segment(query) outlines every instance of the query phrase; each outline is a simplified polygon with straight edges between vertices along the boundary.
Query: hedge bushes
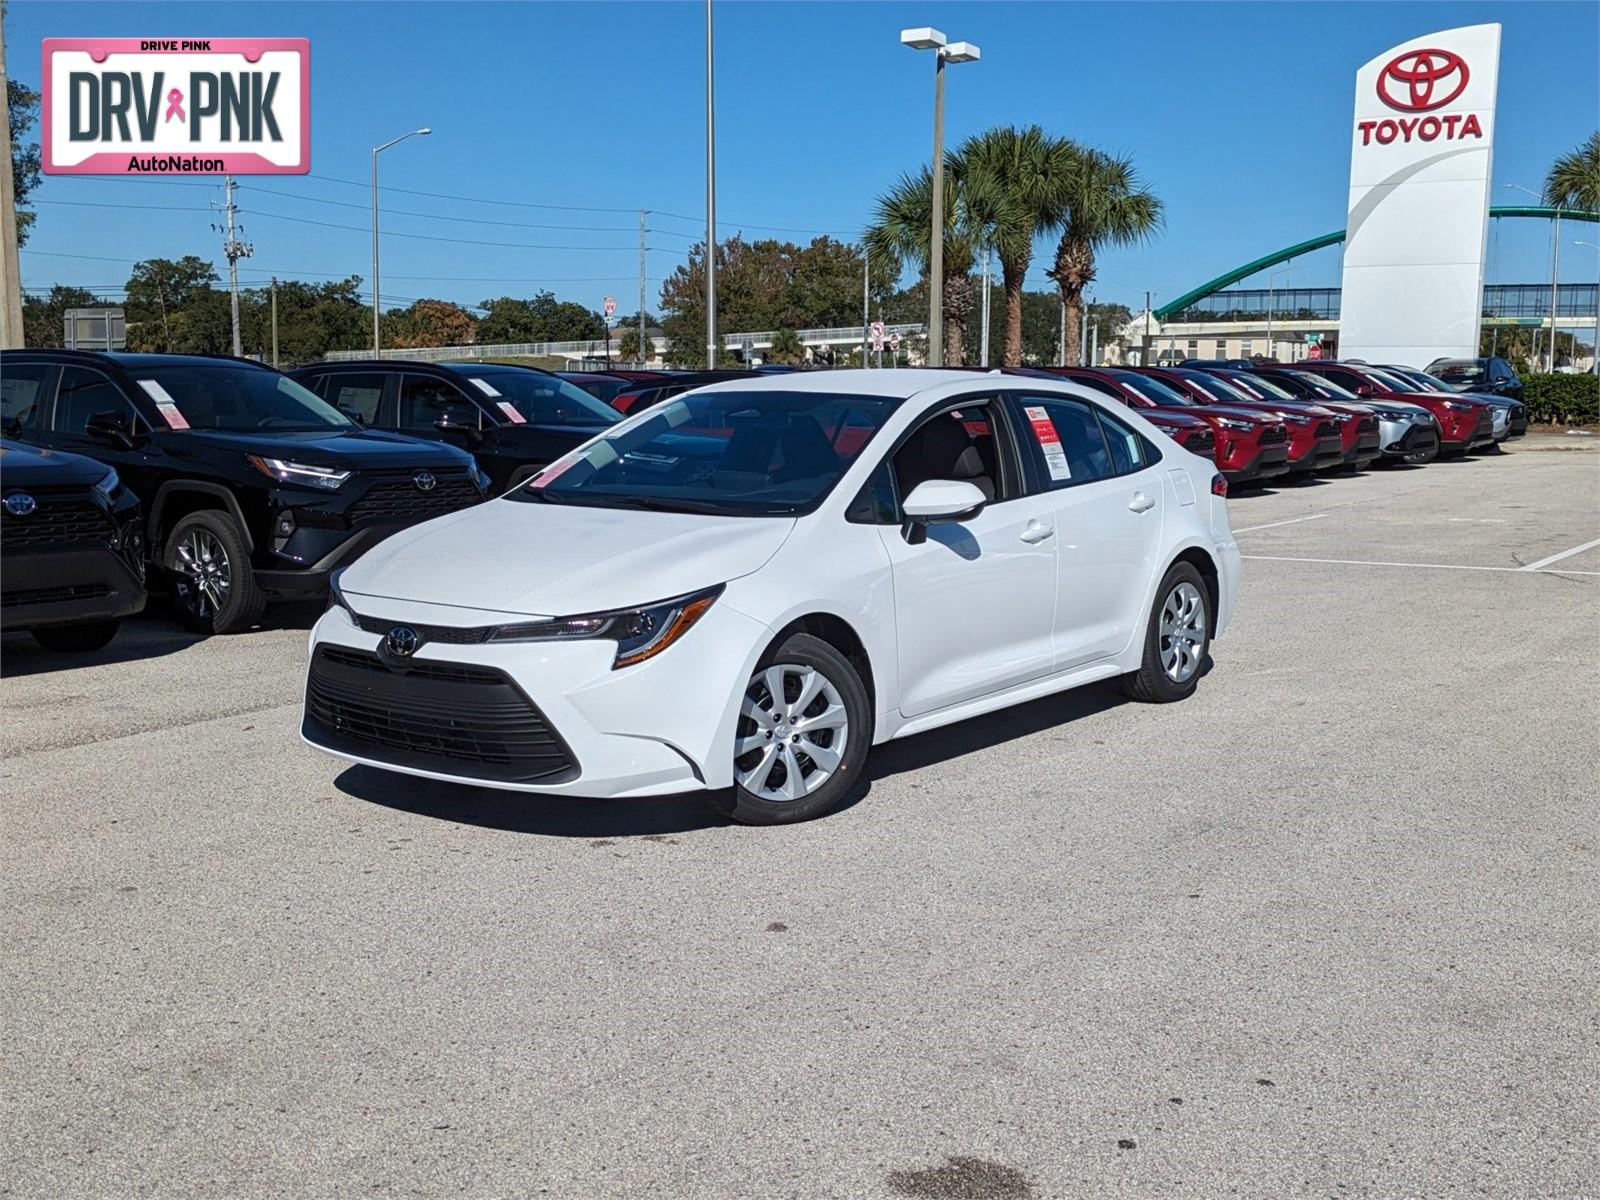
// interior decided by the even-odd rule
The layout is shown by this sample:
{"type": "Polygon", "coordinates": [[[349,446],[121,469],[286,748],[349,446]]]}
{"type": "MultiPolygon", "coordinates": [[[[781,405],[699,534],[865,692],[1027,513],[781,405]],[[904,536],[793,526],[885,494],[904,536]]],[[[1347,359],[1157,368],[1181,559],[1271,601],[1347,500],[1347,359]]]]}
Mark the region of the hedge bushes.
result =
{"type": "Polygon", "coordinates": [[[1543,373],[1524,375],[1524,398],[1530,421],[1574,425],[1600,422],[1600,377],[1593,374],[1574,374],[1543,373]]]}

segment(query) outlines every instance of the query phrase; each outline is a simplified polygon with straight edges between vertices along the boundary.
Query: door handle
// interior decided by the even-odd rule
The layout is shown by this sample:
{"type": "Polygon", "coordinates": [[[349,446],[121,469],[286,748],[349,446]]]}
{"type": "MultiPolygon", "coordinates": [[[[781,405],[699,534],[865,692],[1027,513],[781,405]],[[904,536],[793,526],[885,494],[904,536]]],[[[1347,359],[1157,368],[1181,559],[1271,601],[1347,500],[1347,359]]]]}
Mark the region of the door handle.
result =
{"type": "Polygon", "coordinates": [[[1040,543],[1053,536],[1054,530],[1052,526],[1045,525],[1035,520],[1030,520],[1020,535],[1020,540],[1026,543],[1033,544],[1040,543]]]}
{"type": "Polygon", "coordinates": [[[1157,501],[1142,492],[1136,492],[1128,506],[1130,510],[1136,513],[1143,513],[1155,507],[1157,501]]]}

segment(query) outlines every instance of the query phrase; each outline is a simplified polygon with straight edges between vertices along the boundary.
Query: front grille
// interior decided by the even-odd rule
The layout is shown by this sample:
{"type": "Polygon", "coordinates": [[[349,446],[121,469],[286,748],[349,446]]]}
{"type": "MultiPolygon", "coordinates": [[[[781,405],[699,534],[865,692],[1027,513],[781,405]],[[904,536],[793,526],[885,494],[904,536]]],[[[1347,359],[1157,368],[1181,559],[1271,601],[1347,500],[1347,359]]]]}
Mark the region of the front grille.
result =
{"type": "Polygon", "coordinates": [[[68,602],[102,598],[111,595],[111,588],[103,584],[92,584],[15,590],[3,593],[0,597],[0,607],[6,608],[68,602]]]}
{"type": "Polygon", "coordinates": [[[508,782],[556,782],[576,775],[577,765],[570,752],[539,710],[502,670],[474,665],[412,659],[403,670],[391,670],[377,655],[344,647],[322,646],[312,661],[306,692],[306,733],[316,744],[397,765],[508,782]]]}
{"type": "Polygon", "coordinates": [[[464,474],[441,474],[435,474],[435,487],[425,491],[418,488],[410,475],[396,479],[381,479],[373,483],[349,511],[349,519],[354,524],[422,521],[475,504],[482,498],[475,484],[464,474]]]}
{"type": "Polygon", "coordinates": [[[87,499],[61,500],[39,497],[37,510],[26,516],[17,517],[6,511],[0,519],[0,545],[9,550],[17,547],[92,541],[111,542],[115,533],[114,525],[105,511],[87,499]]]}
{"type": "Polygon", "coordinates": [[[1261,433],[1259,439],[1259,444],[1264,445],[1285,443],[1288,439],[1287,429],[1281,425],[1266,427],[1261,433]]]}
{"type": "Polygon", "coordinates": [[[1362,434],[1377,433],[1379,428],[1377,417],[1368,415],[1359,419],[1357,427],[1358,432],[1362,434]]]}
{"type": "Polygon", "coordinates": [[[1186,435],[1183,444],[1187,450],[1198,455],[1209,456],[1213,454],[1215,449],[1215,438],[1213,433],[1209,429],[1192,432],[1186,435]]]}
{"type": "Polygon", "coordinates": [[[1329,421],[1321,421],[1315,428],[1315,435],[1317,439],[1342,438],[1337,424],[1329,421]]]}
{"type": "Polygon", "coordinates": [[[362,631],[384,635],[397,626],[404,625],[414,630],[423,643],[468,644],[479,644],[485,642],[495,626],[463,627],[443,626],[385,619],[357,614],[356,621],[362,631]]]}

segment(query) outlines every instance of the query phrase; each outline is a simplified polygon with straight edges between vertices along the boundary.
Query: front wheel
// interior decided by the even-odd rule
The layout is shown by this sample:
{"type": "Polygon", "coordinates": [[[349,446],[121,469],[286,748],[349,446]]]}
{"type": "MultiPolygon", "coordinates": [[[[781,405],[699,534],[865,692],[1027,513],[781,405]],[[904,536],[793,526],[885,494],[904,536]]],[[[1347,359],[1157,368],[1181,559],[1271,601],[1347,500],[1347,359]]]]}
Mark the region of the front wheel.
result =
{"type": "Polygon", "coordinates": [[[1204,581],[1195,567],[1184,561],[1171,566],[1158,588],[1147,628],[1141,669],[1123,677],[1124,689],[1132,698],[1145,702],[1164,703],[1185,699],[1194,692],[1209,647],[1210,625],[1208,592],[1204,581]]]}
{"type": "Polygon", "coordinates": [[[851,663],[831,644],[808,634],[793,634],[766,655],[745,688],[733,746],[735,784],[730,802],[723,804],[725,814],[746,825],[791,823],[817,817],[837,807],[858,783],[870,749],[873,729],[872,713],[865,686],[851,663]]]}
{"type": "Polygon", "coordinates": [[[167,541],[162,562],[171,577],[179,614],[185,625],[201,634],[223,634],[247,627],[259,618],[266,600],[255,584],[252,567],[239,530],[224,512],[206,510],[187,515],[175,525],[167,541]]]}

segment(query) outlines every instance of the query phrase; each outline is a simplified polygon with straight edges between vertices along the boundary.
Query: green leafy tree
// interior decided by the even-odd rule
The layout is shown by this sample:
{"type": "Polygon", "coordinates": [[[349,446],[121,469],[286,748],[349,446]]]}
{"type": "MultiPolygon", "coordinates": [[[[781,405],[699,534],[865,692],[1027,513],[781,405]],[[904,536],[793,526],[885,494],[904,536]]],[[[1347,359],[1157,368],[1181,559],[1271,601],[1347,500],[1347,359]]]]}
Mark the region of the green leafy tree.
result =
{"type": "Polygon", "coordinates": [[[636,324],[622,328],[618,342],[618,353],[623,360],[641,362],[649,360],[654,352],[648,333],[642,341],[636,324]]]}
{"type": "Polygon", "coordinates": [[[1547,204],[1600,212],[1600,131],[1596,131],[1575,149],[1558,157],[1549,169],[1544,186],[1544,197],[1547,204]]]}
{"type": "Polygon", "coordinates": [[[1005,311],[1003,366],[1020,366],[1023,352],[1022,313],[1023,286],[1039,234],[1063,226],[1071,196],[1071,181],[1076,166],[1070,143],[1048,137],[1038,125],[1024,127],[1000,126],[967,139],[950,163],[983,231],[983,242],[995,250],[1001,267],[1005,311]]]}
{"type": "Polygon", "coordinates": [[[101,302],[91,293],[79,288],[55,285],[47,297],[23,296],[24,345],[30,348],[61,348],[64,343],[64,320],[67,309],[102,306],[101,302]]]}
{"type": "MultiPolygon", "coordinates": [[[[963,336],[974,298],[971,273],[985,236],[983,209],[964,182],[965,173],[947,161],[944,182],[945,188],[942,277],[942,300],[945,365],[964,365],[963,336]]],[[[874,222],[867,232],[866,243],[874,261],[892,264],[898,268],[910,263],[926,276],[930,268],[933,187],[930,168],[924,167],[920,173],[904,176],[878,200],[874,222]]]]}
{"type": "Polygon", "coordinates": [[[800,364],[806,360],[806,349],[797,332],[793,329],[781,328],[774,332],[771,344],[765,356],[766,361],[783,364],[800,364]]]}
{"type": "Polygon", "coordinates": [[[385,315],[385,324],[390,326],[384,338],[398,348],[415,348],[466,345],[473,343],[478,322],[469,312],[457,304],[435,299],[419,299],[404,310],[393,310],[385,315]]]}
{"type": "MultiPolygon", "coordinates": [[[[360,300],[361,277],[353,276],[344,280],[317,284],[294,281],[279,282],[277,290],[279,361],[285,365],[302,364],[320,359],[330,350],[370,347],[372,309],[360,300]]],[[[254,289],[241,295],[241,318],[242,338],[246,352],[269,357],[272,347],[270,293],[267,289],[254,289]]]]}
{"type": "Polygon", "coordinates": [[[9,76],[6,81],[8,115],[11,141],[11,160],[16,211],[17,238],[19,246],[26,242],[36,215],[23,207],[28,197],[40,183],[42,162],[39,143],[26,143],[23,138],[38,120],[40,95],[9,76]]]}
{"type": "Polygon", "coordinates": [[[477,325],[477,341],[484,345],[531,342],[596,340],[605,338],[605,324],[600,314],[575,302],[557,300],[551,291],[541,291],[530,300],[508,297],[486,300],[480,306],[486,313],[477,325]]]}
{"type": "Polygon", "coordinates": [[[1047,273],[1056,283],[1066,307],[1067,362],[1075,365],[1079,360],[1079,334],[1085,290],[1096,277],[1096,256],[1101,247],[1135,245],[1153,236],[1163,224],[1163,203],[1142,185],[1130,159],[1067,143],[1074,163],[1070,176],[1066,210],[1059,226],[1061,233],[1052,268],[1047,273]]]}
{"type": "Polygon", "coordinates": [[[193,255],[176,260],[155,258],[135,263],[127,283],[125,306],[130,349],[158,352],[225,352],[231,345],[231,332],[226,345],[216,349],[185,344],[195,327],[206,324],[197,315],[186,322],[182,315],[192,306],[203,307],[213,303],[208,293],[214,293],[218,276],[210,262],[193,255]]]}

